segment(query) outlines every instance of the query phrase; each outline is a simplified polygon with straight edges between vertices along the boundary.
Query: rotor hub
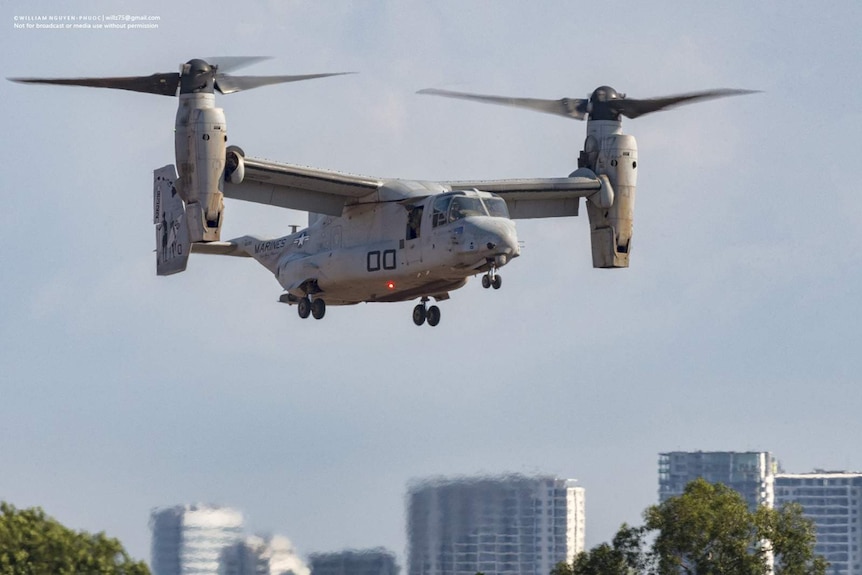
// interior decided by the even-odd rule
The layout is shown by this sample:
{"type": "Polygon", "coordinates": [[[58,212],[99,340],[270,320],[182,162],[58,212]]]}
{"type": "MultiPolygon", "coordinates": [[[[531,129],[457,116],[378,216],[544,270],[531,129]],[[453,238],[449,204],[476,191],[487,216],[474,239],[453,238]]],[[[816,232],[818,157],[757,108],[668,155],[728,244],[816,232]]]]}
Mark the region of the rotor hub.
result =
{"type": "Polygon", "coordinates": [[[181,66],[180,73],[180,94],[195,93],[214,93],[214,84],[216,68],[205,61],[201,59],[192,59],[181,66]]]}
{"type": "Polygon", "coordinates": [[[594,90],[589,99],[589,119],[594,120],[611,120],[615,121],[619,120],[620,114],[619,107],[612,103],[624,99],[624,95],[619,93],[610,86],[600,86],[594,90]]]}
{"type": "Polygon", "coordinates": [[[609,86],[600,86],[594,90],[590,98],[591,102],[605,102],[609,100],[621,99],[622,97],[616,90],[609,86]]]}

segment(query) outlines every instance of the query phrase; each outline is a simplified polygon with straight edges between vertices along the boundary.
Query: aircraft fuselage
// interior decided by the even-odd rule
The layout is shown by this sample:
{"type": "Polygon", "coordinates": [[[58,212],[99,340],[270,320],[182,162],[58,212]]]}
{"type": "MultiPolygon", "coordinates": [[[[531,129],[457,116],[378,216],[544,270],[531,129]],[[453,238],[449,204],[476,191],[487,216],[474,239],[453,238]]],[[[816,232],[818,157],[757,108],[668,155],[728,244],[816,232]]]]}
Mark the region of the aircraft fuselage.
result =
{"type": "Polygon", "coordinates": [[[348,206],[341,217],[315,215],[309,228],[271,241],[247,237],[242,247],[271,271],[288,294],[287,303],[294,303],[307,296],[324,298],[328,306],[377,301],[402,301],[422,297],[446,298],[450,290],[463,286],[469,277],[505,265],[520,253],[514,222],[507,217],[504,201],[492,194],[473,191],[455,191],[418,199],[408,204],[392,202],[348,206]]]}

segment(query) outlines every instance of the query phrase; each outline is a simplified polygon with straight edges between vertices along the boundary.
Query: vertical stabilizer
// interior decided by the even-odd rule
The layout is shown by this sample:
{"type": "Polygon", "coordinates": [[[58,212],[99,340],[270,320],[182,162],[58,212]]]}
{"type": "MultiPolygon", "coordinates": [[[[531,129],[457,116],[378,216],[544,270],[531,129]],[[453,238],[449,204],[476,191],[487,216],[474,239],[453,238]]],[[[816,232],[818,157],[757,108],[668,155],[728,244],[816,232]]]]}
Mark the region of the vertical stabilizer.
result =
{"type": "Polygon", "coordinates": [[[156,253],[157,275],[164,276],[185,271],[190,251],[189,233],[182,200],[176,189],[176,184],[178,177],[174,165],[168,165],[154,171],[154,223],[156,227],[156,253]]]}

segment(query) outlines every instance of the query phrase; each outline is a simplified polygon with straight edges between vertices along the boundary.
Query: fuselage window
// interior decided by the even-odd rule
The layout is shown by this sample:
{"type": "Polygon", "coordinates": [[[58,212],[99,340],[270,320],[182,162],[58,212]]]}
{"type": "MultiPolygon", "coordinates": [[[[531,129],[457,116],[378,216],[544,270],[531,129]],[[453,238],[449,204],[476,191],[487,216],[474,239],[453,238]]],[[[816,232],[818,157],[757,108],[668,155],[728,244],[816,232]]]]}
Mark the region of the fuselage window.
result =
{"type": "Polygon", "coordinates": [[[423,210],[423,206],[419,206],[411,209],[408,213],[407,218],[407,226],[406,239],[410,240],[419,238],[421,233],[421,225],[423,210]]]}

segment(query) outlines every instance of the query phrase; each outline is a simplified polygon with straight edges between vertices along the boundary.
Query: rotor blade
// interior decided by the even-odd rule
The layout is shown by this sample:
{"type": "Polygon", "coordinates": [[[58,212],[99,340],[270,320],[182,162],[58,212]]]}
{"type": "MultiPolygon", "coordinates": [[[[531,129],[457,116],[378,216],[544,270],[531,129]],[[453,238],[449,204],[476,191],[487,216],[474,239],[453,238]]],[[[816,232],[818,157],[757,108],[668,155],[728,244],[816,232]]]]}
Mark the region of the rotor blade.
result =
{"type": "Polygon", "coordinates": [[[346,73],[332,73],[301,75],[269,76],[231,76],[224,74],[216,74],[216,88],[223,94],[228,94],[268,85],[327,77],[347,74],[351,74],[351,71],[346,73]]]}
{"type": "Polygon", "coordinates": [[[558,100],[552,100],[525,98],[516,98],[466,93],[435,89],[424,89],[417,92],[417,94],[423,94],[441,96],[516,107],[577,119],[583,120],[587,111],[587,99],[573,99],[565,98],[558,100]]]}
{"type": "Polygon", "coordinates": [[[171,96],[176,96],[180,77],[178,73],[165,73],[148,76],[100,78],[8,78],[12,81],[22,83],[79,86],[117,89],[171,96]]]}
{"type": "Polygon", "coordinates": [[[729,96],[759,93],[755,90],[727,89],[717,89],[707,91],[695,92],[660,98],[644,99],[631,99],[611,100],[606,103],[631,120],[645,114],[670,108],[683,104],[692,103],[729,96]]]}
{"type": "Polygon", "coordinates": [[[272,57],[266,56],[241,57],[229,56],[223,57],[214,57],[204,59],[211,65],[217,67],[218,71],[222,73],[228,73],[241,68],[266,60],[272,59],[272,57]]]}

